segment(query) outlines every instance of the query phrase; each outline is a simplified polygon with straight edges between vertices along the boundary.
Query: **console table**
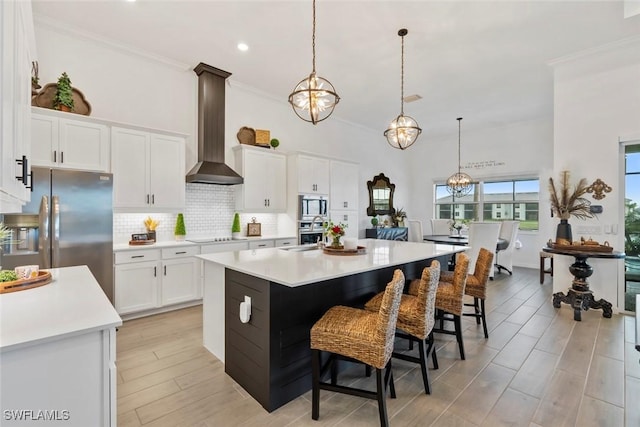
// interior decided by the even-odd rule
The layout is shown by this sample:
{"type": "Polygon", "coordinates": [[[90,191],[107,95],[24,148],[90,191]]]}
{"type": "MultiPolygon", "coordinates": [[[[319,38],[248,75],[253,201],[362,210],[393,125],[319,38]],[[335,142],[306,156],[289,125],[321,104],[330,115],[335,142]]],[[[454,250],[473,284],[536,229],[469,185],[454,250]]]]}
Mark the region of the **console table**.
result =
{"type": "Polygon", "coordinates": [[[374,228],[365,230],[365,238],[375,238],[385,240],[389,240],[408,241],[408,227],[392,227],[390,228],[374,228]]]}
{"type": "Polygon", "coordinates": [[[574,277],[572,284],[566,295],[562,292],[555,293],[553,296],[553,307],[560,308],[562,302],[572,306],[574,310],[574,320],[581,321],[581,310],[602,309],[604,318],[611,318],[612,314],[612,304],[604,299],[596,300],[592,292],[586,279],[593,274],[593,268],[587,262],[587,258],[618,259],[625,258],[625,253],[616,251],[609,253],[598,252],[578,251],[545,247],[543,251],[548,253],[571,256],[575,257],[575,261],[568,269],[574,277]]]}

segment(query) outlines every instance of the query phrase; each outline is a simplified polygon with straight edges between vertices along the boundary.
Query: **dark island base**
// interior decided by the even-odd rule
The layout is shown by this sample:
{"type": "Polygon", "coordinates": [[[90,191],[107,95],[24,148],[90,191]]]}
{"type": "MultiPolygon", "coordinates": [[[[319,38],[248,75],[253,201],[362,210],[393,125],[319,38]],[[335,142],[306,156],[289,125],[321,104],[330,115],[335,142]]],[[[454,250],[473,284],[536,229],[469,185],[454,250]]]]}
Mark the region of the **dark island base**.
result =
{"type": "MultiPolygon", "coordinates": [[[[341,305],[360,307],[374,295],[384,289],[396,268],[401,268],[407,279],[420,277],[422,270],[431,264],[431,259],[372,271],[292,288],[227,269],[225,273],[225,371],[262,405],[267,411],[271,412],[311,389],[311,367],[310,330],[314,323],[332,306],[341,305]],[[249,323],[241,323],[239,317],[239,307],[245,296],[252,297],[252,314],[249,323]]],[[[448,256],[437,258],[445,266],[448,256]]]]}

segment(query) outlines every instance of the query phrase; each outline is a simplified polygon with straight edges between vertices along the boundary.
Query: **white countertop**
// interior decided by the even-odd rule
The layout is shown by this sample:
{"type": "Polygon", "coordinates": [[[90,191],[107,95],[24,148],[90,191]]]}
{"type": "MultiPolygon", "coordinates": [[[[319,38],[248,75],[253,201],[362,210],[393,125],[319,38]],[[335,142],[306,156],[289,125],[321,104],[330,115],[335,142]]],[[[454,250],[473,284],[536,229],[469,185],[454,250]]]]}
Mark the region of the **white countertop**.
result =
{"type": "Polygon", "coordinates": [[[207,244],[225,244],[239,242],[247,242],[265,240],[288,239],[293,238],[297,240],[297,236],[287,235],[263,235],[265,236],[251,237],[244,237],[240,239],[220,241],[215,241],[214,238],[205,236],[190,236],[186,239],[200,240],[198,242],[194,242],[186,240],[182,241],[169,240],[165,241],[159,241],[155,243],[147,245],[130,245],[127,243],[119,243],[113,245],[113,251],[116,252],[132,250],[140,250],[158,248],[178,247],[183,246],[189,246],[207,244]]]}
{"type": "Polygon", "coordinates": [[[86,265],[62,268],[49,269],[52,275],[52,283],[39,287],[10,293],[0,294],[0,352],[10,351],[18,348],[35,344],[121,325],[122,321],[86,265]]]}
{"type": "Polygon", "coordinates": [[[314,250],[299,252],[270,248],[198,255],[203,260],[222,265],[233,270],[278,283],[290,287],[294,287],[382,268],[465,251],[468,247],[425,243],[370,239],[358,240],[358,246],[366,246],[366,254],[346,256],[324,254],[323,250],[314,250]]]}

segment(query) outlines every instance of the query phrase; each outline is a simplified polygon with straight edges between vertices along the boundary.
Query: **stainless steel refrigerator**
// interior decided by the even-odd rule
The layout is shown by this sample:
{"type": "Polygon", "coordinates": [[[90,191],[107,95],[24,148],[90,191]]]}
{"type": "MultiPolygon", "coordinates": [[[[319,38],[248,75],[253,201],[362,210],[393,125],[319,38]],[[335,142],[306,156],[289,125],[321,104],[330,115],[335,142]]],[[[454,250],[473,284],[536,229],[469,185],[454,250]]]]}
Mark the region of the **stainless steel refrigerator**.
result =
{"type": "Polygon", "coordinates": [[[42,268],[48,268],[87,265],[110,300],[113,301],[112,186],[112,174],[106,173],[65,170],[33,167],[32,171],[33,175],[33,190],[30,203],[24,206],[21,214],[4,214],[4,220],[8,227],[14,229],[14,243],[2,247],[0,265],[5,269],[21,265],[37,264],[42,268]],[[33,246],[19,239],[23,236],[30,237],[34,240],[33,246]]]}

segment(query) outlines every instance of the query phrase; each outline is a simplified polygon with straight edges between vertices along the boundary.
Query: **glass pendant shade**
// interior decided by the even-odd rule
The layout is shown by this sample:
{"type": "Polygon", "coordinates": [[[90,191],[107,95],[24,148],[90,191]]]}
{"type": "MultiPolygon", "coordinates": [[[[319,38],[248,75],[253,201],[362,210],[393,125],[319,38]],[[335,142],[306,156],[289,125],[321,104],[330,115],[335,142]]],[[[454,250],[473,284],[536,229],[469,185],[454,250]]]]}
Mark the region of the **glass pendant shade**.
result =
{"type": "Polygon", "coordinates": [[[418,125],[415,119],[409,116],[404,116],[404,36],[408,34],[408,29],[400,29],[397,34],[402,38],[401,61],[401,109],[400,113],[390,124],[387,130],[385,130],[384,135],[391,146],[400,150],[404,150],[412,145],[416,141],[422,130],[418,125]]]}
{"type": "Polygon", "coordinates": [[[289,96],[289,102],[297,116],[306,121],[315,124],[329,117],[340,99],[331,83],[327,80],[312,73],[306,78],[299,82],[292,93],[289,96]]]}
{"type": "Polygon", "coordinates": [[[387,139],[387,141],[392,147],[403,150],[411,146],[416,140],[422,131],[419,127],[416,121],[411,116],[400,115],[391,122],[388,129],[384,133],[384,135],[387,139]]]}
{"type": "Polygon", "coordinates": [[[455,197],[458,197],[466,195],[470,193],[473,187],[473,180],[468,174],[461,172],[460,147],[461,122],[462,118],[457,118],[459,125],[458,152],[458,172],[450,176],[447,180],[446,185],[447,191],[455,197]]]}
{"type": "Polygon", "coordinates": [[[315,124],[328,118],[333,112],[340,99],[333,85],[326,79],[316,75],[315,35],[316,29],[316,13],[315,0],[313,1],[312,54],[312,72],[308,77],[299,82],[289,96],[288,100],[297,116],[303,120],[315,124]]]}

